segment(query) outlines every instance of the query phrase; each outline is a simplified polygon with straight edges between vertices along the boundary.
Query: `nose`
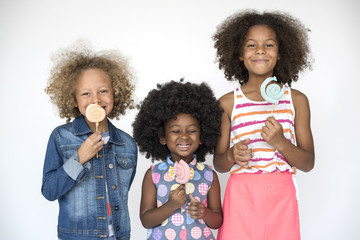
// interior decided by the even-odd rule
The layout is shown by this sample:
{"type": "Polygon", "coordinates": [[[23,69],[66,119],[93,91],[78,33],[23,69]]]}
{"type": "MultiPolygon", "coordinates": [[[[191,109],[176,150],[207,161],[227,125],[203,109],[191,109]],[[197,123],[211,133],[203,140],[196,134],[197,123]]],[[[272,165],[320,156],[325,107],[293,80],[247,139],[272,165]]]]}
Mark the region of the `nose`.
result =
{"type": "Polygon", "coordinates": [[[182,133],[180,137],[182,139],[188,139],[189,137],[189,135],[186,131],[182,133]]]}
{"type": "Polygon", "coordinates": [[[258,47],[256,50],[256,54],[258,55],[262,55],[266,53],[265,52],[263,48],[262,47],[258,47]]]}
{"type": "Polygon", "coordinates": [[[97,94],[93,94],[93,97],[92,102],[95,103],[100,103],[100,98],[98,94],[96,93],[97,94]]]}

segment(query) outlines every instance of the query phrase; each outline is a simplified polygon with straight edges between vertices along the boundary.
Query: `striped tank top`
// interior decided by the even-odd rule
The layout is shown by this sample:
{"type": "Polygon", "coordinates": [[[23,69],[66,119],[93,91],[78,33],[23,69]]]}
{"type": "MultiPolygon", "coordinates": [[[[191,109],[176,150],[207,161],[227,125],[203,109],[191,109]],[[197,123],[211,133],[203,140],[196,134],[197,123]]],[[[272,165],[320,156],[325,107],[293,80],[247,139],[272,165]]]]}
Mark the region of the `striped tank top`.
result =
{"type": "Polygon", "coordinates": [[[279,101],[279,103],[274,105],[265,101],[253,101],[247,98],[243,93],[240,84],[234,91],[234,106],[232,112],[231,132],[230,147],[231,147],[238,142],[249,138],[250,142],[248,146],[252,149],[254,155],[247,166],[243,167],[237,164],[233,165],[230,171],[231,174],[248,173],[260,173],[283,172],[295,172],[295,168],[292,168],[281,153],[276,149],[265,141],[261,136],[262,128],[265,125],[266,119],[272,115],[282,125],[283,129],[284,135],[291,143],[296,144],[296,140],[294,128],[294,124],[295,112],[291,96],[291,88],[287,86],[284,86],[285,93],[279,101]]]}

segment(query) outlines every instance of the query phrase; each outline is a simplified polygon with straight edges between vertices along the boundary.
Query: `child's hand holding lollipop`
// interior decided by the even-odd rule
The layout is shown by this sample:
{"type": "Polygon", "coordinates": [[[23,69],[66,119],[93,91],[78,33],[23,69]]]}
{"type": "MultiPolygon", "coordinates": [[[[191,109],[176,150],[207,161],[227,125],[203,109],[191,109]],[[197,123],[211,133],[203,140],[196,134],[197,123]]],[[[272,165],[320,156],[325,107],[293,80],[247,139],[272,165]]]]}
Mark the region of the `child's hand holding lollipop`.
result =
{"type": "MultiPolygon", "coordinates": [[[[87,106],[85,113],[87,119],[91,122],[97,123],[96,124],[96,133],[98,130],[99,122],[103,121],[105,119],[106,115],[105,111],[101,106],[96,103],[95,104],[91,104],[87,106]]],[[[98,158],[98,153],[96,153],[96,157],[98,158]]]]}

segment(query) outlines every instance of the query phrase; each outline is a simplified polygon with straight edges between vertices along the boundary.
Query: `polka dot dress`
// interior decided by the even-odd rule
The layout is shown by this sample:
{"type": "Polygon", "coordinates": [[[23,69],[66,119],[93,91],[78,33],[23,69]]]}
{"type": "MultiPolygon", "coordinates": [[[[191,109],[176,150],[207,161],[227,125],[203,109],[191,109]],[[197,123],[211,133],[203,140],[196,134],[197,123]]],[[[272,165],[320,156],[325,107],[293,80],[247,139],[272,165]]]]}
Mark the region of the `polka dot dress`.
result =
{"type": "MultiPolygon", "coordinates": [[[[156,240],[165,239],[173,240],[200,239],[215,239],[212,233],[203,220],[198,220],[191,218],[185,210],[187,205],[187,203],[180,209],[178,209],[171,215],[160,225],[147,231],[147,239],[152,239],[156,240]]],[[[194,173],[189,182],[185,184],[185,190],[187,195],[191,193],[196,199],[200,201],[207,207],[207,194],[211,186],[213,179],[213,171],[208,165],[196,162],[196,156],[188,166],[194,170],[194,173]]],[[[152,178],[157,190],[157,207],[159,207],[168,201],[170,191],[177,188],[179,186],[174,177],[170,177],[169,172],[170,167],[174,167],[174,164],[168,156],[166,161],[152,166],[152,178]]],[[[189,195],[186,202],[190,202],[189,195]]]]}

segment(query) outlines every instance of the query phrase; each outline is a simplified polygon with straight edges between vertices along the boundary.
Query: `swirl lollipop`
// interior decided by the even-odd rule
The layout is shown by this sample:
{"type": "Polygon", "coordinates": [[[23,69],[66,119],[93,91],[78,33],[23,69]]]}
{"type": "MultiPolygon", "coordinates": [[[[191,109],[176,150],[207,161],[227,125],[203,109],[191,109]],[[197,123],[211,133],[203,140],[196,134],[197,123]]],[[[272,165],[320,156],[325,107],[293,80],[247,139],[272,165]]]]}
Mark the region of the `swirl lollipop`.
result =
{"type": "MultiPolygon", "coordinates": [[[[180,160],[179,162],[175,162],[174,167],[175,177],[175,181],[180,184],[186,184],[190,179],[190,169],[188,165],[184,160],[180,160]]],[[[183,207],[181,207],[181,213],[183,213],[183,207]]]]}
{"type": "MultiPolygon", "coordinates": [[[[272,107],[274,107],[274,104],[278,104],[279,100],[284,94],[284,89],[277,84],[275,83],[269,83],[272,81],[277,81],[277,79],[274,75],[274,77],[270,77],[266,79],[265,80],[261,85],[260,89],[261,93],[261,95],[267,102],[272,103],[272,107]]],[[[272,113],[273,115],[273,110],[272,113]]]]}
{"type": "Polygon", "coordinates": [[[175,178],[176,182],[180,184],[186,184],[190,179],[190,169],[188,165],[184,160],[180,160],[179,162],[175,162],[174,166],[175,178]]]}
{"type": "Polygon", "coordinates": [[[98,123],[102,121],[106,116],[105,110],[99,105],[96,102],[95,104],[91,104],[86,108],[86,112],[85,112],[87,119],[91,122],[93,122],[98,123]]]}
{"type": "MultiPolygon", "coordinates": [[[[87,119],[91,122],[95,122],[96,124],[96,131],[98,131],[99,122],[100,122],[105,119],[106,115],[105,111],[101,106],[96,103],[95,104],[91,104],[87,106],[85,113],[87,119]]],[[[96,154],[97,158],[98,158],[98,153],[96,154]]]]}

